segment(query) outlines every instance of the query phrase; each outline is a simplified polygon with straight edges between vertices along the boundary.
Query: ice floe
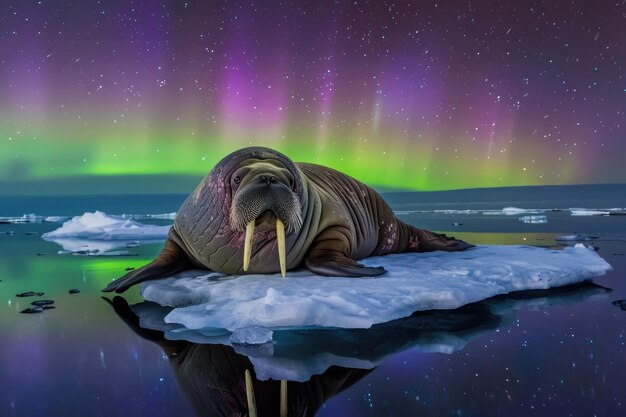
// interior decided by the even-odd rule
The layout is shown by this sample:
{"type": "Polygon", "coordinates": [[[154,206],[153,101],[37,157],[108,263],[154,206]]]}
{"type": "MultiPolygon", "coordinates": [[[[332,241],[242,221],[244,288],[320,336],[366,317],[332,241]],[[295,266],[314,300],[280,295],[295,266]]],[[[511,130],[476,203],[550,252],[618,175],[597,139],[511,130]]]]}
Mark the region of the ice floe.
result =
{"type": "Polygon", "coordinates": [[[533,214],[544,213],[551,210],[547,209],[528,209],[513,207],[506,207],[500,210],[486,210],[482,211],[482,214],[487,215],[506,215],[508,216],[524,214],[533,214]]]}
{"type": "Polygon", "coordinates": [[[620,208],[600,209],[590,209],[574,208],[570,208],[569,211],[572,216],[601,216],[622,215],[626,215],[626,210],[620,208]]]}
{"type": "Polygon", "coordinates": [[[65,222],[60,228],[42,235],[43,239],[50,240],[64,238],[99,240],[144,240],[165,239],[170,229],[169,225],[164,226],[150,225],[144,224],[118,216],[112,216],[102,212],[98,211],[92,213],[90,212],[85,213],[81,216],[76,216],[65,222]]]}
{"type": "Polygon", "coordinates": [[[547,216],[545,215],[529,215],[527,216],[523,216],[519,217],[519,221],[528,224],[544,224],[548,222],[547,216]]]}
{"type": "Polygon", "coordinates": [[[568,212],[573,216],[603,216],[626,215],[626,208],[529,208],[505,207],[501,209],[448,209],[426,210],[395,210],[394,213],[399,216],[416,214],[433,213],[443,215],[464,215],[481,214],[491,216],[512,216],[530,214],[539,214],[553,212],[568,212]]]}
{"type": "Polygon", "coordinates": [[[529,246],[479,246],[463,252],[408,253],[369,258],[362,261],[367,266],[385,266],[388,272],[381,277],[352,279],[312,275],[308,270],[289,271],[287,278],[281,278],[279,274],[269,275],[256,274],[233,276],[197,271],[185,272],[166,279],[144,282],[141,287],[143,298],[174,309],[165,316],[165,322],[204,332],[238,332],[237,341],[243,344],[247,343],[243,329],[258,328],[273,330],[301,328],[368,328],[373,325],[408,316],[415,311],[458,308],[463,305],[498,295],[520,290],[551,288],[575,283],[603,275],[612,267],[593,250],[580,244],[560,250],[553,250],[529,246]]]}
{"type": "Polygon", "coordinates": [[[170,228],[170,225],[162,226],[144,224],[118,216],[111,216],[99,211],[92,213],[86,213],[81,216],[76,216],[65,222],[60,228],[42,235],[43,239],[54,242],[61,246],[60,254],[67,253],[90,256],[124,256],[135,255],[126,249],[139,247],[143,243],[154,243],[162,241],[166,238],[170,228]]]}
{"type": "MultiPolygon", "coordinates": [[[[88,256],[132,256],[137,254],[126,250],[141,246],[141,242],[133,241],[128,242],[124,240],[96,240],[73,238],[47,238],[46,240],[52,241],[63,248],[57,253],[62,254],[70,254],[88,256]]],[[[157,240],[143,240],[144,243],[157,243],[162,242],[162,238],[157,240]]]]}
{"type": "Polygon", "coordinates": [[[58,223],[63,223],[71,218],[70,216],[48,216],[43,219],[47,222],[58,223]]]}
{"type": "Polygon", "coordinates": [[[0,217],[0,223],[20,224],[27,223],[40,223],[44,218],[41,216],[34,214],[23,214],[25,215],[14,217],[0,217]]]}
{"type": "Polygon", "coordinates": [[[176,212],[170,212],[172,213],[149,214],[122,214],[121,217],[134,220],[174,220],[176,216],[176,212]]]}
{"type": "Polygon", "coordinates": [[[578,234],[570,235],[566,235],[558,236],[554,239],[557,241],[576,242],[578,242],[597,240],[601,238],[598,236],[585,234],[583,233],[576,233],[578,234]]]}

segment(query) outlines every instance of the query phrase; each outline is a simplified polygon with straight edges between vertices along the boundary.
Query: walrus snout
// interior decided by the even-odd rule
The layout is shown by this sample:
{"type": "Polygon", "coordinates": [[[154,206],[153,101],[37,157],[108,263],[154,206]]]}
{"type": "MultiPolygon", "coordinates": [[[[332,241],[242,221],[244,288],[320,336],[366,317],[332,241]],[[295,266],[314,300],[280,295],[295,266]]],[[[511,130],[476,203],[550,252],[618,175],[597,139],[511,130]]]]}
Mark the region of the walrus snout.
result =
{"type": "Polygon", "coordinates": [[[302,210],[299,199],[291,189],[276,176],[269,174],[260,174],[248,182],[236,192],[231,205],[230,220],[232,230],[241,232],[245,230],[243,262],[243,270],[248,272],[252,249],[252,242],[257,221],[265,222],[269,219],[275,219],[276,240],[278,251],[281,274],[286,276],[286,255],[285,232],[290,233],[299,231],[302,225],[302,210]]]}
{"type": "Polygon", "coordinates": [[[259,176],[257,180],[250,183],[245,187],[237,191],[231,205],[230,220],[231,229],[241,232],[252,222],[260,218],[265,218],[264,213],[270,212],[284,224],[287,234],[297,232],[302,224],[302,208],[299,200],[292,190],[273,176],[259,176]]]}

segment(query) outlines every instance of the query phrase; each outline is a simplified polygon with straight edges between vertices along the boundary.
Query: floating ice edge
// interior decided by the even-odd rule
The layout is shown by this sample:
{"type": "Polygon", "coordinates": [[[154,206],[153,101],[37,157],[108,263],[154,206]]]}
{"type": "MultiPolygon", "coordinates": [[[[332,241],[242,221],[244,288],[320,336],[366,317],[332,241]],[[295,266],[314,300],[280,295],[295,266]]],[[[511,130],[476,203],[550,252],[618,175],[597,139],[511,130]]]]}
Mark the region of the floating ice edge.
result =
{"type": "Polygon", "coordinates": [[[466,304],[514,291],[555,287],[581,282],[607,273],[613,268],[592,249],[580,244],[560,251],[530,246],[510,245],[479,246],[463,252],[406,253],[365,259],[361,263],[372,266],[384,266],[388,272],[378,278],[349,278],[316,276],[303,269],[289,272],[284,280],[279,274],[269,275],[254,274],[238,276],[231,276],[203,271],[188,271],[166,279],[144,282],[141,287],[141,293],[146,300],[175,308],[164,318],[166,323],[181,325],[190,330],[207,331],[225,330],[237,333],[237,342],[254,344],[255,332],[241,330],[257,328],[261,331],[318,327],[353,328],[368,328],[373,325],[408,316],[416,311],[439,309],[454,309],[466,304]],[[250,335],[249,341],[241,335],[250,335]]]}

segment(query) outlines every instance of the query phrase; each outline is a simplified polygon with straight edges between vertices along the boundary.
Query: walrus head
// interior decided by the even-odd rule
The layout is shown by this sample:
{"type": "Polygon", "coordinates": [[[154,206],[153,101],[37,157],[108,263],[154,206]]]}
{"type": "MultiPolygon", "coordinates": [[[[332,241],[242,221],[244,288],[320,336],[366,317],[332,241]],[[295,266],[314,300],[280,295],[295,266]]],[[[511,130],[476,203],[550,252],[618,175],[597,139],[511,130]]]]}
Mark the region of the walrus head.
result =
{"type": "Polygon", "coordinates": [[[263,160],[249,159],[234,171],[230,178],[230,185],[233,195],[230,211],[230,225],[232,230],[239,232],[246,231],[243,264],[244,271],[248,270],[250,261],[252,242],[255,229],[268,230],[275,226],[280,266],[282,275],[286,274],[285,233],[297,233],[302,225],[302,207],[294,188],[297,172],[292,172],[278,159],[269,159],[263,160]]]}
{"type": "Polygon", "coordinates": [[[242,272],[269,273],[280,270],[284,277],[287,269],[301,262],[302,248],[308,241],[308,234],[300,235],[308,213],[309,193],[306,179],[296,164],[282,154],[274,150],[260,147],[252,147],[239,150],[223,158],[189,197],[178,212],[174,228],[193,259],[197,260],[206,267],[215,271],[233,274],[242,272]]]}

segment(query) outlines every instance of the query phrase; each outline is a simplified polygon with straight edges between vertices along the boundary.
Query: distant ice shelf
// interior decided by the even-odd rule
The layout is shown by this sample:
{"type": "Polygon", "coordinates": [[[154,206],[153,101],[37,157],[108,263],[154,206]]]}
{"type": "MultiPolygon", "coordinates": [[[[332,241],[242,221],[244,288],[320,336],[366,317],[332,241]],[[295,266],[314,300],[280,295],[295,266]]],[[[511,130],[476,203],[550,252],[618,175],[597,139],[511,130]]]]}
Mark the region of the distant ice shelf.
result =
{"type": "Polygon", "coordinates": [[[41,216],[34,214],[25,214],[21,216],[5,217],[0,217],[0,224],[4,223],[5,224],[14,224],[37,223],[41,223],[41,221],[45,219],[41,216]]]}
{"type": "Polygon", "coordinates": [[[171,213],[148,214],[122,214],[121,217],[134,220],[151,220],[155,219],[162,220],[174,220],[176,216],[176,212],[169,212],[171,213]]]}
{"type": "Polygon", "coordinates": [[[431,213],[447,215],[465,215],[480,214],[490,216],[516,216],[528,214],[534,215],[539,214],[543,214],[551,212],[568,212],[573,216],[603,216],[626,215],[626,208],[529,208],[505,207],[501,209],[448,209],[426,210],[395,210],[394,213],[399,216],[403,216],[422,213],[431,213]]]}

